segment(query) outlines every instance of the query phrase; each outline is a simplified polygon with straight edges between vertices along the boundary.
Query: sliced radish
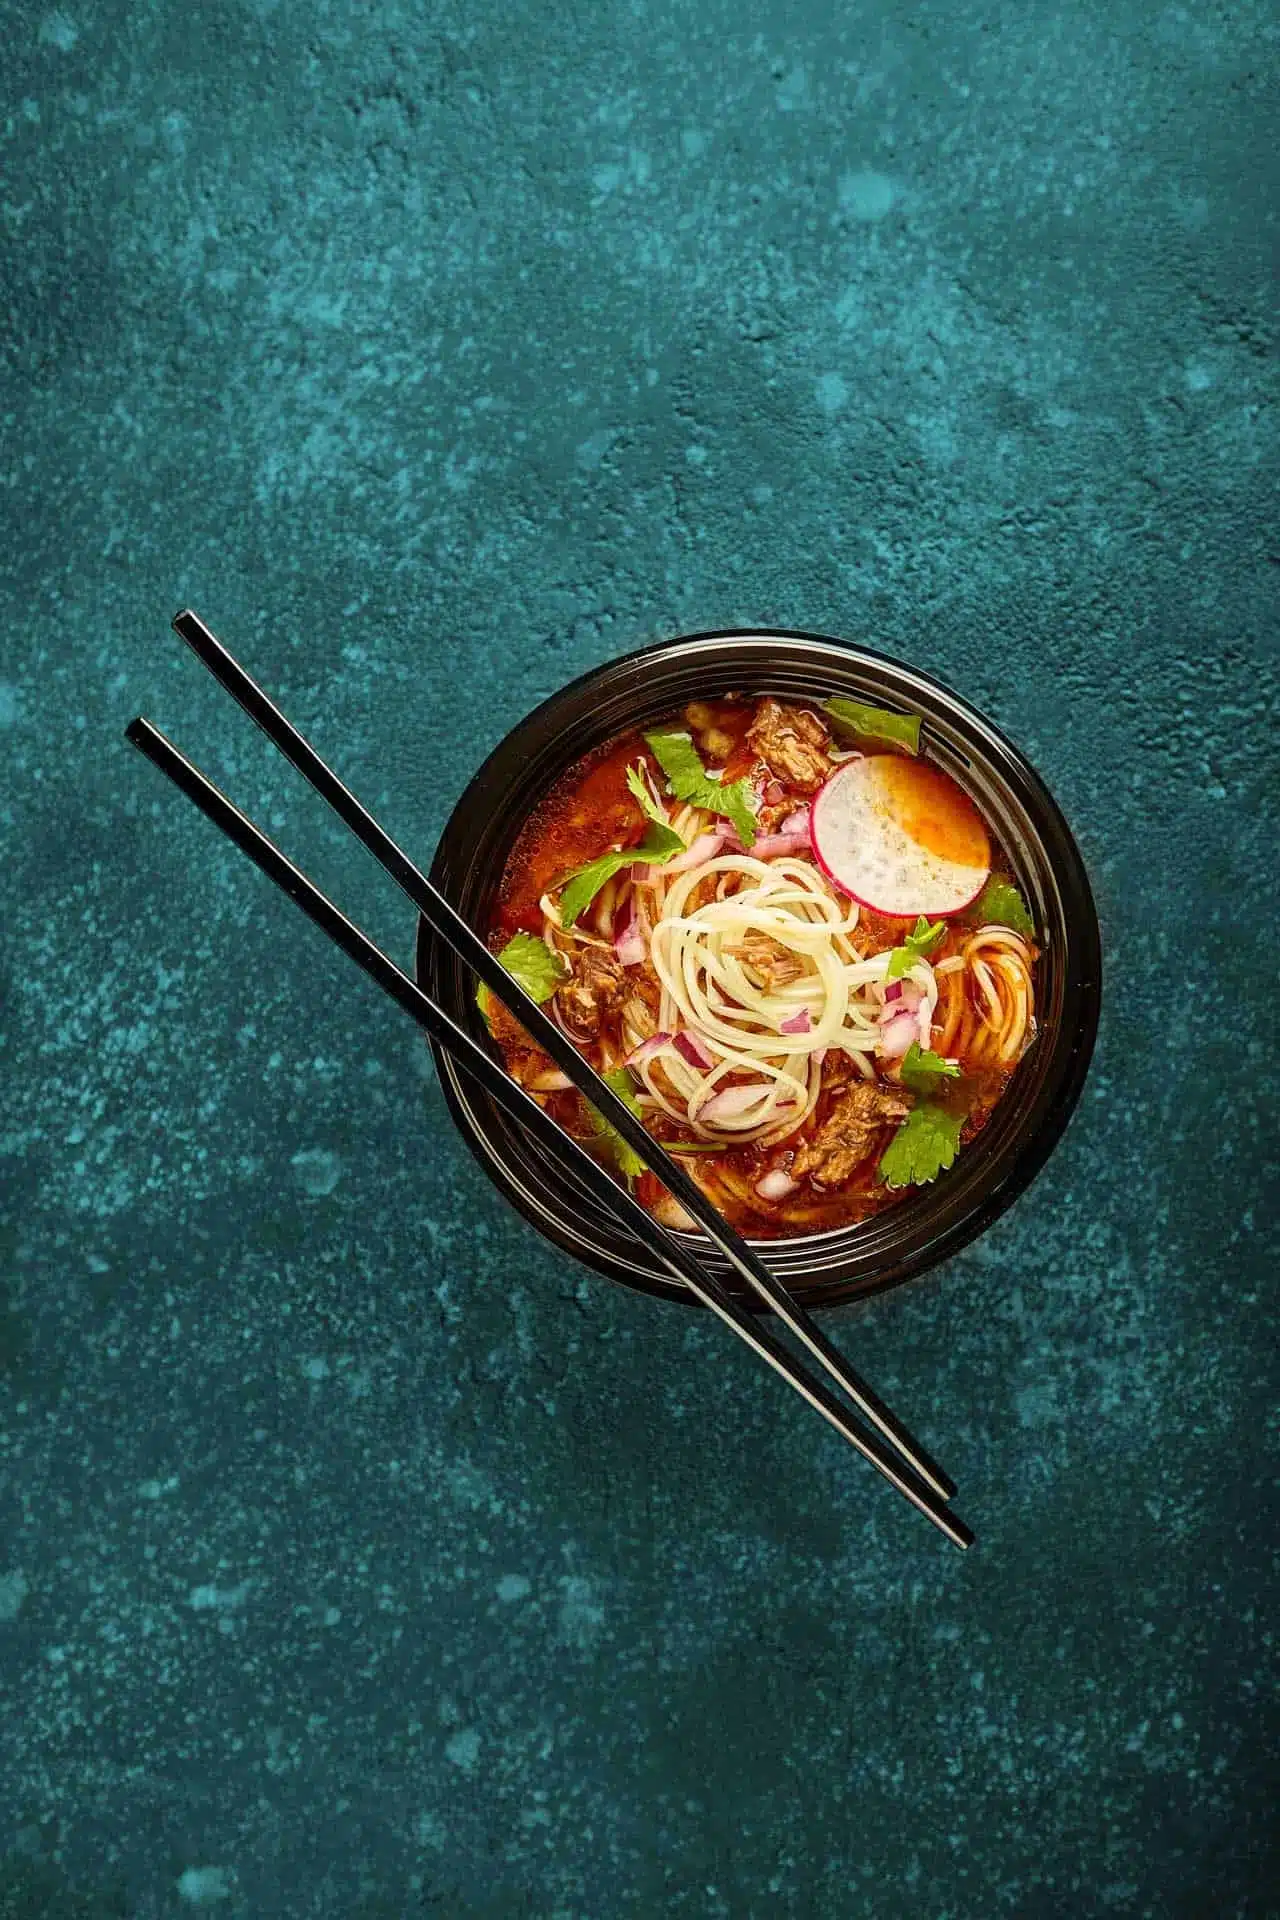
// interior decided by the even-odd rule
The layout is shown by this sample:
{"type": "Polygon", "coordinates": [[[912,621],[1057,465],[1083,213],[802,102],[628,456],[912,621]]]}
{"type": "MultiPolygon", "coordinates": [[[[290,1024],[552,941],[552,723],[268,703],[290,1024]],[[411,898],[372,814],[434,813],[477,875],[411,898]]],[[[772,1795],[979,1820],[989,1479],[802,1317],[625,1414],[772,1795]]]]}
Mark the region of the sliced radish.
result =
{"type": "Polygon", "coordinates": [[[901,917],[950,915],[959,912],[977,897],[990,873],[990,844],[987,829],[974,803],[945,772],[931,763],[898,755],[872,755],[841,764],[823,785],[811,806],[813,854],[830,881],[860,904],[882,914],[901,917]]]}

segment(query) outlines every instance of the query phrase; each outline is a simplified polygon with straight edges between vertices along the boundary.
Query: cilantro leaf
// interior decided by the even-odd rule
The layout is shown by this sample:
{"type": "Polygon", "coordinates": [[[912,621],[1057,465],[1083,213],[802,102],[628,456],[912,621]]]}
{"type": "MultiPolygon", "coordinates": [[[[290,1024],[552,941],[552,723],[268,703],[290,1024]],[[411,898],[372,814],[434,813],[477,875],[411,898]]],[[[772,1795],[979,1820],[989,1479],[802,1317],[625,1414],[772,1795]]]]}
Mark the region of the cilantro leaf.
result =
{"type": "Polygon", "coordinates": [[[921,719],[919,715],[898,713],[842,698],[834,698],[822,703],[824,710],[835,723],[837,730],[856,739],[904,747],[913,757],[919,753],[921,719]]]}
{"type": "Polygon", "coordinates": [[[1006,926],[1027,937],[1034,935],[1034,923],[1021,892],[1012,882],[993,876],[988,880],[968,916],[978,924],[997,924],[1006,926]]]}
{"type": "MultiPolygon", "coordinates": [[[[516,933],[495,957],[508,973],[512,975],[533,1000],[540,1004],[548,1000],[568,974],[569,969],[559,955],[552,952],[540,938],[525,932],[516,933]]],[[[476,991],[476,1001],[487,1020],[489,992],[481,982],[476,991]]]]}
{"type": "Polygon", "coordinates": [[[677,797],[687,798],[691,789],[709,780],[705,767],[690,735],[686,732],[667,732],[655,731],[644,734],[645,739],[666,775],[670,789],[677,797]]]}
{"type": "Polygon", "coordinates": [[[928,957],[944,939],[947,931],[945,922],[940,921],[930,925],[924,916],[919,916],[912,932],[906,935],[904,943],[892,950],[885,978],[890,982],[906,975],[917,961],[928,957]]]}
{"type": "Polygon", "coordinates": [[[664,771],[671,793],[692,805],[729,818],[745,848],[752,845],[757,833],[756,798],[752,783],[744,778],[726,785],[708,774],[690,736],[686,733],[651,732],[643,736],[664,771]]]}
{"type": "Polygon", "coordinates": [[[888,1186],[898,1188],[911,1184],[928,1184],[955,1160],[963,1120],[934,1105],[926,1104],[915,1108],[899,1128],[879,1161],[879,1174],[888,1186]]]}
{"type": "Polygon", "coordinates": [[[913,1041],[901,1065],[900,1074],[902,1082],[910,1091],[924,1095],[934,1092],[937,1081],[943,1078],[956,1078],[959,1073],[958,1065],[930,1050],[921,1048],[918,1042],[913,1041]]]}
{"type": "Polygon", "coordinates": [[[685,850],[685,842],[671,827],[652,820],[643,839],[637,847],[607,853],[572,875],[564,887],[560,900],[561,924],[567,927],[574,924],[609,878],[631,864],[662,865],[685,850]]]}
{"type": "Polygon", "coordinates": [[[660,825],[668,825],[665,815],[655,801],[641,764],[627,766],[626,779],[628,787],[648,819],[660,825]]]}
{"type": "MultiPolygon", "coordinates": [[[[588,1103],[588,1111],[597,1136],[618,1169],[629,1182],[645,1170],[644,1162],[613,1125],[593,1106],[588,1103]]],[[[624,1066],[606,1073],[602,1076],[609,1087],[638,1118],[641,1112],[631,1075],[624,1066]]]]}

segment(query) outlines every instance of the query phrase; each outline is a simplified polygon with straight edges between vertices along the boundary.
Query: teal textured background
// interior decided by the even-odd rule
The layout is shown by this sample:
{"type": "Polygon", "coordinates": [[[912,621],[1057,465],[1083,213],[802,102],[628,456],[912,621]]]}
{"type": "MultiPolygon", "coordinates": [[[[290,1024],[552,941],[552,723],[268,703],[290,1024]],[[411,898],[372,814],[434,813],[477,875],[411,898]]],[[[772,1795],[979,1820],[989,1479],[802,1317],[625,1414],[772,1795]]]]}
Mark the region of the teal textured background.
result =
{"type": "Polygon", "coordinates": [[[0,1441],[0,1916],[525,1915],[547,1920],[1273,1915],[1274,1345],[1261,1245],[1274,1170],[1274,728],[1277,606],[1275,272],[1280,26],[1265,0],[635,4],[9,3],[3,23],[0,743],[4,848],[0,1441]],[[1081,838],[1104,917],[1109,996],[1095,1069],[1064,1145],[1011,1215],[947,1269],[829,1324],[955,1473],[980,1546],[956,1556],[713,1327],[571,1269],[504,1210],[451,1131],[421,1043],[122,742],[127,718],[148,711],[402,958],[409,914],[166,631],[183,602],[199,608],[423,859],[476,761],[534,702],[586,667],[664,634],[737,623],[804,626],[866,640],[935,672],[992,715],[1041,767],[1081,838]]]}

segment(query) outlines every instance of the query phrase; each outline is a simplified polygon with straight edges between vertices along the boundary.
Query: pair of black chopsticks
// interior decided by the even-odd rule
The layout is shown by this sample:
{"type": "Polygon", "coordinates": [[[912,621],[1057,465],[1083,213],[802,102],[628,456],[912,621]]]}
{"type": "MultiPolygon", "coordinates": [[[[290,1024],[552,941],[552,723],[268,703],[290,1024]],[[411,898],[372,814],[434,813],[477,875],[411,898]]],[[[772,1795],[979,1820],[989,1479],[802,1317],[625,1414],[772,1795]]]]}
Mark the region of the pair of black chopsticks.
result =
{"type": "Polygon", "coordinates": [[[958,1547],[968,1547],[974,1535],[946,1506],[955,1487],[681,1167],[657,1142],[550,1018],[503,968],[484,942],[369,814],[261,688],[192,611],[184,611],[172,622],[175,631],[405,892],[434,932],[509,1010],[576,1087],[615,1128],[864,1417],[859,1418],[783,1343],[749,1314],[716,1278],[703,1270],[689,1242],[668,1232],[469,1035],[361,932],[231,801],[148,720],[139,716],[126,728],[127,736],[236,845],[498,1102],[546,1148],[653,1253],[958,1547]]]}

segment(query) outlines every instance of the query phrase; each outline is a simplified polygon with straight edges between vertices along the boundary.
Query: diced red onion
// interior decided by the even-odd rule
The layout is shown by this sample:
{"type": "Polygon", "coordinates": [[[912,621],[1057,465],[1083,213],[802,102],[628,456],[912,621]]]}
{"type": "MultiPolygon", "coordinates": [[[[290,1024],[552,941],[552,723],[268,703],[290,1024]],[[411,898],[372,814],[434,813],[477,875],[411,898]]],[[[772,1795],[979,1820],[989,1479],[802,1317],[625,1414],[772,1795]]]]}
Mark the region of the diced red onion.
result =
{"type": "Polygon", "coordinates": [[[780,1032],[787,1034],[805,1034],[811,1031],[812,1024],[808,1008],[803,1006],[796,1015],[789,1019],[780,1023],[780,1032]]]}
{"type": "Polygon", "coordinates": [[[773,779],[765,785],[763,795],[764,802],[771,806],[779,806],[785,798],[785,789],[779,781],[773,779]]]}
{"type": "Polygon", "coordinates": [[[811,836],[811,823],[810,808],[806,804],[783,819],[778,828],[779,833],[785,835],[802,835],[808,844],[811,836]]]}
{"type": "Polygon", "coordinates": [[[774,1169],[767,1172],[756,1184],[755,1190],[760,1197],[769,1201],[781,1201],[797,1188],[798,1182],[781,1169],[774,1169]]]}
{"type": "Polygon", "coordinates": [[[763,860],[809,851],[812,844],[807,830],[803,833],[783,833],[758,836],[750,849],[744,849],[751,857],[763,860]]]}
{"type": "Polygon", "coordinates": [[[915,1013],[900,1011],[881,1026],[879,1041],[880,1051],[886,1059],[895,1059],[904,1056],[917,1036],[918,1030],[915,1013]]]}
{"type": "Polygon", "coordinates": [[[700,1123],[715,1122],[739,1116],[759,1100],[763,1090],[757,1083],[745,1085],[738,1084],[727,1087],[716,1093],[698,1110],[697,1118],[700,1123]]]}
{"type": "Polygon", "coordinates": [[[674,1230],[684,1232],[697,1232],[698,1224],[675,1197],[664,1191],[653,1204],[652,1212],[662,1225],[674,1230]]]}
{"type": "Polygon", "coordinates": [[[616,956],[625,968],[641,964],[646,956],[645,937],[637,917],[634,912],[627,923],[615,936],[613,943],[616,956]]]}
{"type": "Polygon", "coordinates": [[[625,1057],[623,1064],[628,1067],[639,1065],[650,1058],[672,1041],[672,1034],[664,1031],[656,1033],[644,1041],[625,1057]]]}
{"type": "Polygon", "coordinates": [[[678,873],[699,865],[715,857],[724,844],[726,836],[721,830],[698,835],[684,852],[663,866],[639,866],[632,869],[633,876],[640,884],[655,885],[660,876],[678,873]]]}
{"type": "Polygon", "coordinates": [[[829,1049],[823,1048],[815,1051],[812,1056],[812,1061],[815,1069],[821,1070],[829,1049]]]}
{"type": "Polygon", "coordinates": [[[691,1031],[682,1031],[674,1036],[673,1046],[689,1064],[706,1069],[713,1067],[715,1063],[714,1057],[702,1039],[691,1031]]]}
{"type": "Polygon", "coordinates": [[[884,1000],[886,1004],[898,1001],[902,997],[903,985],[902,980],[894,980],[886,985],[884,992],[884,1000]]]}

